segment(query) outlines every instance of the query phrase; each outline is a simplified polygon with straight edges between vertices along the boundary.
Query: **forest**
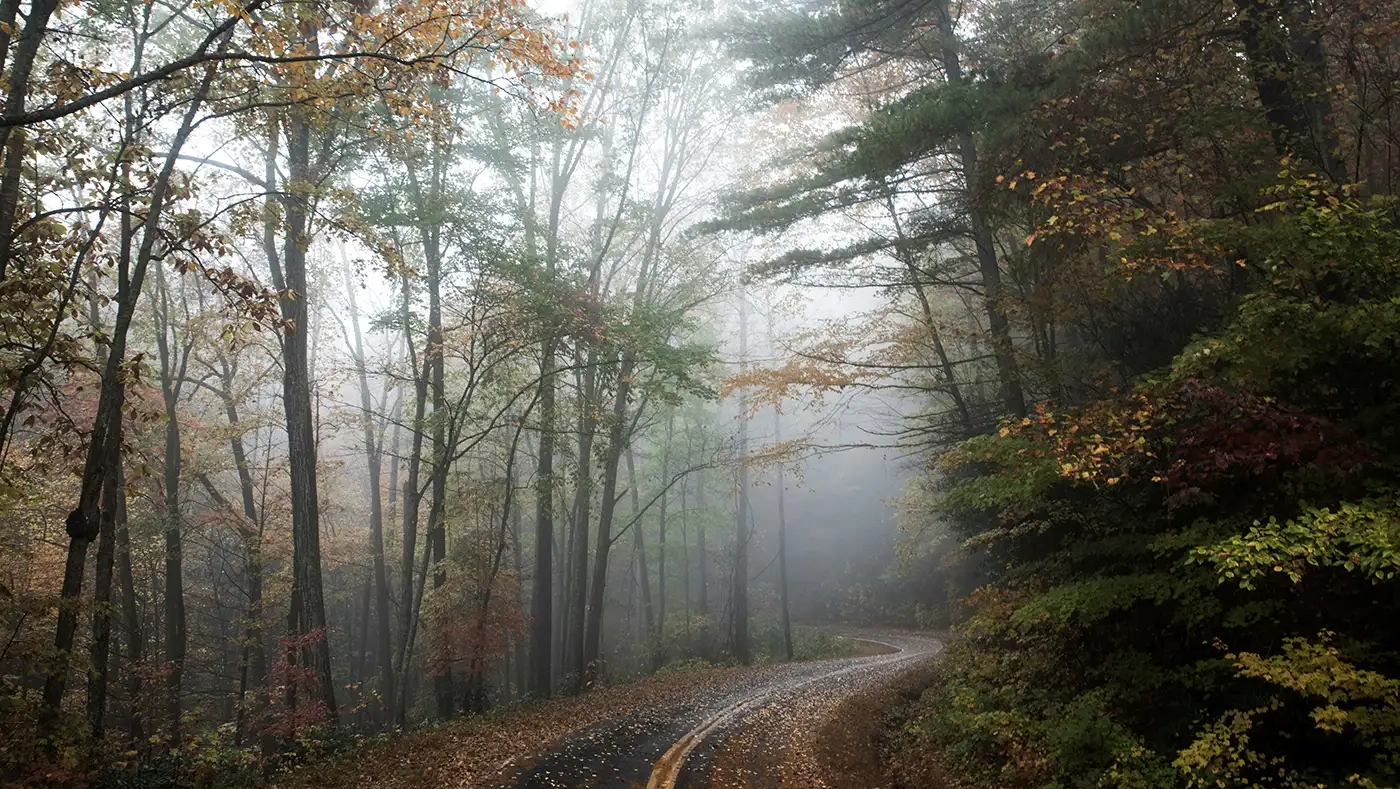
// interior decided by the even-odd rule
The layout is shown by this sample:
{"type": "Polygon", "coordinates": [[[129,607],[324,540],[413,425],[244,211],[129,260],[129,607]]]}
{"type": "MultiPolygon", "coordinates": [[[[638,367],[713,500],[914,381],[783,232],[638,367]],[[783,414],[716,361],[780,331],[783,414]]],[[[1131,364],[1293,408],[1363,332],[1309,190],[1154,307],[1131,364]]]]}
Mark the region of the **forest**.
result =
{"type": "Polygon", "coordinates": [[[944,647],[916,693],[890,709],[881,754],[899,788],[1400,787],[1400,637],[1385,624],[1400,612],[1400,3],[1374,0],[0,0],[0,785],[13,786],[249,787],[395,737],[695,671],[843,657],[826,625],[938,634],[944,647]]]}

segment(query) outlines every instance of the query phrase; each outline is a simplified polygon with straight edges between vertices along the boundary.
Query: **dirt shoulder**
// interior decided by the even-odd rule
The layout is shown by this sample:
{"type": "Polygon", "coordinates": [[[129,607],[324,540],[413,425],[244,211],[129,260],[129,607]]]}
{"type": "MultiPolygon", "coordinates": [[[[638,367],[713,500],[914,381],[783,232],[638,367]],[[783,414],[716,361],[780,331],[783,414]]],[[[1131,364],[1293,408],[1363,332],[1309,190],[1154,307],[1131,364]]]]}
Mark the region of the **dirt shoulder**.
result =
{"type": "Polygon", "coordinates": [[[805,789],[885,789],[891,785],[882,755],[894,711],[907,706],[908,700],[920,696],[932,673],[936,651],[911,655],[912,663],[873,663],[852,672],[839,671],[816,684],[779,694],[771,703],[749,715],[727,734],[713,762],[710,778],[715,788],[763,786],[798,787],[805,789]]]}
{"type": "Polygon", "coordinates": [[[890,763],[891,745],[899,737],[898,728],[902,722],[901,712],[920,697],[935,676],[935,667],[926,665],[904,673],[884,684],[846,699],[832,713],[817,731],[814,752],[819,772],[827,789],[897,789],[907,785],[894,774],[890,763]]]}

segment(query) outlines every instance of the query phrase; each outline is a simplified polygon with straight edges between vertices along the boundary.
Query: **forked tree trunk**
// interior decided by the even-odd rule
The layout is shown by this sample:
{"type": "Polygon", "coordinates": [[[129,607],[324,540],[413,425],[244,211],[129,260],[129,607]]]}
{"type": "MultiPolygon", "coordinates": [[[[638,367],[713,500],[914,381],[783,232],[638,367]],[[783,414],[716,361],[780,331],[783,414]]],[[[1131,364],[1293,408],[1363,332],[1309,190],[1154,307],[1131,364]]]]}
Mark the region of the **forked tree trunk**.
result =
{"type": "MultiPolygon", "coordinates": [[[[224,357],[220,356],[218,373],[223,384],[220,393],[230,431],[229,442],[239,486],[242,514],[245,522],[240,530],[244,551],[244,571],[246,582],[246,605],[242,655],[240,659],[238,705],[235,717],[235,744],[241,745],[245,737],[249,713],[255,722],[260,721],[269,703],[266,685],[267,661],[263,628],[263,565],[262,550],[263,524],[257,509],[255,488],[241,433],[241,422],[234,393],[235,372],[224,357]],[[250,689],[255,699],[250,709],[247,699],[250,689]]],[[[261,743],[265,755],[269,755],[274,744],[269,737],[263,737],[261,743]]]]}

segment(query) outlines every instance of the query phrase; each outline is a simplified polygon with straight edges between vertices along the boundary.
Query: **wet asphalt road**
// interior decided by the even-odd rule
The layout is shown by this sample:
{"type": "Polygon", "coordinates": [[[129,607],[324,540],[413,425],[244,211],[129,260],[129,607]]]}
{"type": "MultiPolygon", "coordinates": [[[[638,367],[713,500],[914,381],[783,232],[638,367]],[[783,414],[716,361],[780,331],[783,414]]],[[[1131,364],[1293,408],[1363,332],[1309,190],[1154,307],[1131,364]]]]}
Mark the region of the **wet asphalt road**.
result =
{"type": "Polygon", "coordinates": [[[731,687],[696,698],[658,703],[640,713],[609,721],[578,733],[525,764],[514,766],[504,787],[520,789],[716,789],[776,787],[777,772],[787,748],[834,699],[861,692],[931,660],[942,645],[933,637],[889,633],[850,633],[895,648],[897,652],[867,657],[789,664],[744,677],[731,687]]]}

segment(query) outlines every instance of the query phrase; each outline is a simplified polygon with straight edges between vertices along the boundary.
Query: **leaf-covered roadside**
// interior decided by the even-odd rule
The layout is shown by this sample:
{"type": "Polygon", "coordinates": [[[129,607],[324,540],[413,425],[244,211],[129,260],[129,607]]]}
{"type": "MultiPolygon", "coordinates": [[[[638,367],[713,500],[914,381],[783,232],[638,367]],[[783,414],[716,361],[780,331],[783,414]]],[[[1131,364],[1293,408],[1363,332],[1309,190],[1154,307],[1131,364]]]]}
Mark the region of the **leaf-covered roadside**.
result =
{"type": "MultiPolygon", "coordinates": [[[[605,722],[626,718],[647,710],[672,710],[679,716],[736,690],[783,673],[785,664],[766,654],[753,666],[715,665],[699,659],[676,662],[651,675],[634,681],[600,685],[590,693],[502,706],[480,716],[469,717],[422,729],[367,738],[334,758],[309,762],[272,780],[268,789],[356,789],[367,786],[403,789],[492,786],[511,774],[511,770],[552,749],[564,738],[605,722]]],[[[814,628],[796,628],[795,658],[798,662],[867,656],[889,651],[877,645],[814,628]]]]}
{"type": "Polygon", "coordinates": [[[486,715],[467,718],[407,734],[382,736],[369,740],[332,762],[305,766],[273,781],[273,789],[355,789],[366,786],[401,789],[486,786],[508,774],[509,768],[549,749],[558,740],[603,722],[662,705],[684,710],[708,693],[722,690],[745,678],[776,670],[772,664],[758,667],[706,667],[667,671],[632,683],[606,685],[589,694],[502,707],[486,715]]]}

